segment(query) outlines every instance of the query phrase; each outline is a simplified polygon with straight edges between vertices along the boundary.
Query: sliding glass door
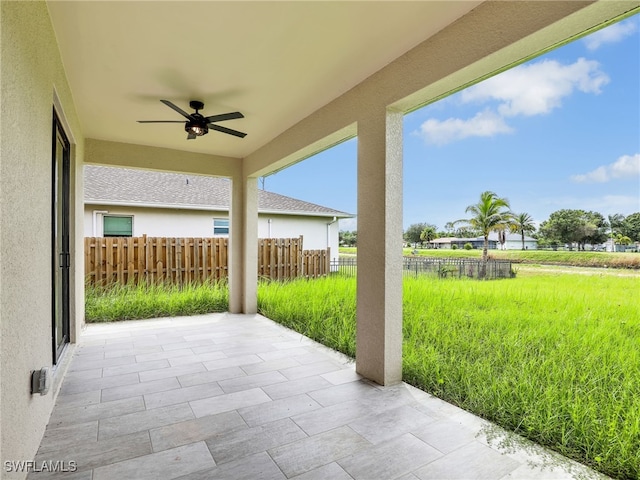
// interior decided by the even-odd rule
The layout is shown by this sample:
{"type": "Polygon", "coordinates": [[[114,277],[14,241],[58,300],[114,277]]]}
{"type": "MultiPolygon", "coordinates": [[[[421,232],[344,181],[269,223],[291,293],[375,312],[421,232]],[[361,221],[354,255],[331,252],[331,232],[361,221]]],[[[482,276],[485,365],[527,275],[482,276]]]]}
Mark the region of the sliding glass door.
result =
{"type": "Polygon", "coordinates": [[[52,285],[53,293],[52,334],[53,364],[57,362],[65,346],[69,341],[69,278],[70,258],[69,247],[70,243],[69,236],[70,227],[69,218],[70,186],[70,143],[54,110],[53,117],[52,174],[52,285]]]}

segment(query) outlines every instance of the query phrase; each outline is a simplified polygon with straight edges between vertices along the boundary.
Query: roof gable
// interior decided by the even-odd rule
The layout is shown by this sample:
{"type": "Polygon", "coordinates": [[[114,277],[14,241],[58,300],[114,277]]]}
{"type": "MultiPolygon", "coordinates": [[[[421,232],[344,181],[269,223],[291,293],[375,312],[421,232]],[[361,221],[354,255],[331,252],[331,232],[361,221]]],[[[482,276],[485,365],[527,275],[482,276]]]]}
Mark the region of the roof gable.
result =
{"type": "MultiPolygon", "coordinates": [[[[88,165],[84,166],[84,203],[95,204],[114,204],[136,206],[152,206],[183,209],[207,209],[228,211],[230,203],[231,183],[229,179],[225,178],[101,166],[88,165]]],[[[272,213],[320,216],[333,216],[345,219],[354,215],[264,190],[258,190],[258,209],[260,213],[272,213]]]]}

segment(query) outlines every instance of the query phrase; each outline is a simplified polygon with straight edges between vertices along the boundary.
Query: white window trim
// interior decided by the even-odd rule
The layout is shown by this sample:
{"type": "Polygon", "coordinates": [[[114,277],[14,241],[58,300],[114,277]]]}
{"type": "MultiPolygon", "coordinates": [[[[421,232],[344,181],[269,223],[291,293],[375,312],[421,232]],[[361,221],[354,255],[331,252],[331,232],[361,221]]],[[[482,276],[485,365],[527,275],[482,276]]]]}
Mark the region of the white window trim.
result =
{"type": "Polygon", "coordinates": [[[228,218],[214,217],[213,220],[213,236],[216,237],[227,237],[229,236],[230,226],[230,219],[228,218]],[[221,228],[226,228],[226,233],[216,233],[216,228],[220,229],[221,228]],[[218,221],[226,222],[226,225],[220,226],[216,226],[216,225],[217,220],[218,221]]]}

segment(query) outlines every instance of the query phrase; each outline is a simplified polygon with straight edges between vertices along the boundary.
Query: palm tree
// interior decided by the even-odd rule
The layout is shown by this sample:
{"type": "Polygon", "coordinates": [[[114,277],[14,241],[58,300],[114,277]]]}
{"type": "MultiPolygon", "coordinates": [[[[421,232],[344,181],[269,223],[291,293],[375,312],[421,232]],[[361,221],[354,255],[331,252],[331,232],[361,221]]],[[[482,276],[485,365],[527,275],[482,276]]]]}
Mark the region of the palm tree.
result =
{"type": "Polygon", "coordinates": [[[437,238],[437,231],[435,226],[431,225],[427,225],[422,231],[420,234],[420,240],[423,242],[427,242],[428,244],[436,238],[437,238]]]}
{"type": "Polygon", "coordinates": [[[468,206],[464,212],[472,214],[471,218],[458,220],[454,224],[462,223],[478,231],[480,231],[484,238],[482,257],[482,261],[486,263],[488,256],[488,237],[491,231],[498,231],[510,228],[513,216],[509,210],[510,206],[509,201],[505,198],[500,198],[494,192],[488,191],[481,193],[479,202],[468,206]]]}
{"type": "Polygon", "coordinates": [[[619,233],[616,236],[615,241],[614,239],[615,244],[624,245],[630,245],[632,242],[631,238],[623,235],[619,233]]]}
{"type": "Polygon", "coordinates": [[[522,213],[518,214],[514,214],[512,221],[513,230],[521,234],[522,244],[522,250],[525,250],[525,233],[534,232],[536,228],[533,222],[533,218],[527,213],[522,213]]]}

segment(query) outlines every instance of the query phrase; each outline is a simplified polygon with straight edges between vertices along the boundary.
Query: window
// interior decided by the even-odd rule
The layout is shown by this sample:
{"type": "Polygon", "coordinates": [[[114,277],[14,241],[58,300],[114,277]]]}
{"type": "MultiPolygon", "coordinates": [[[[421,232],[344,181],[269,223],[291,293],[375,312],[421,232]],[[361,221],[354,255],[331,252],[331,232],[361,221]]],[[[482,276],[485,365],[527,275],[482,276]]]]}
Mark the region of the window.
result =
{"type": "Polygon", "coordinates": [[[133,216],[118,216],[111,215],[103,217],[103,237],[132,237],[132,224],[133,216]]]}
{"type": "Polygon", "coordinates": [[[228,236],[229,234],[229,219],[214,219],[214,236],[228,236]]]}

